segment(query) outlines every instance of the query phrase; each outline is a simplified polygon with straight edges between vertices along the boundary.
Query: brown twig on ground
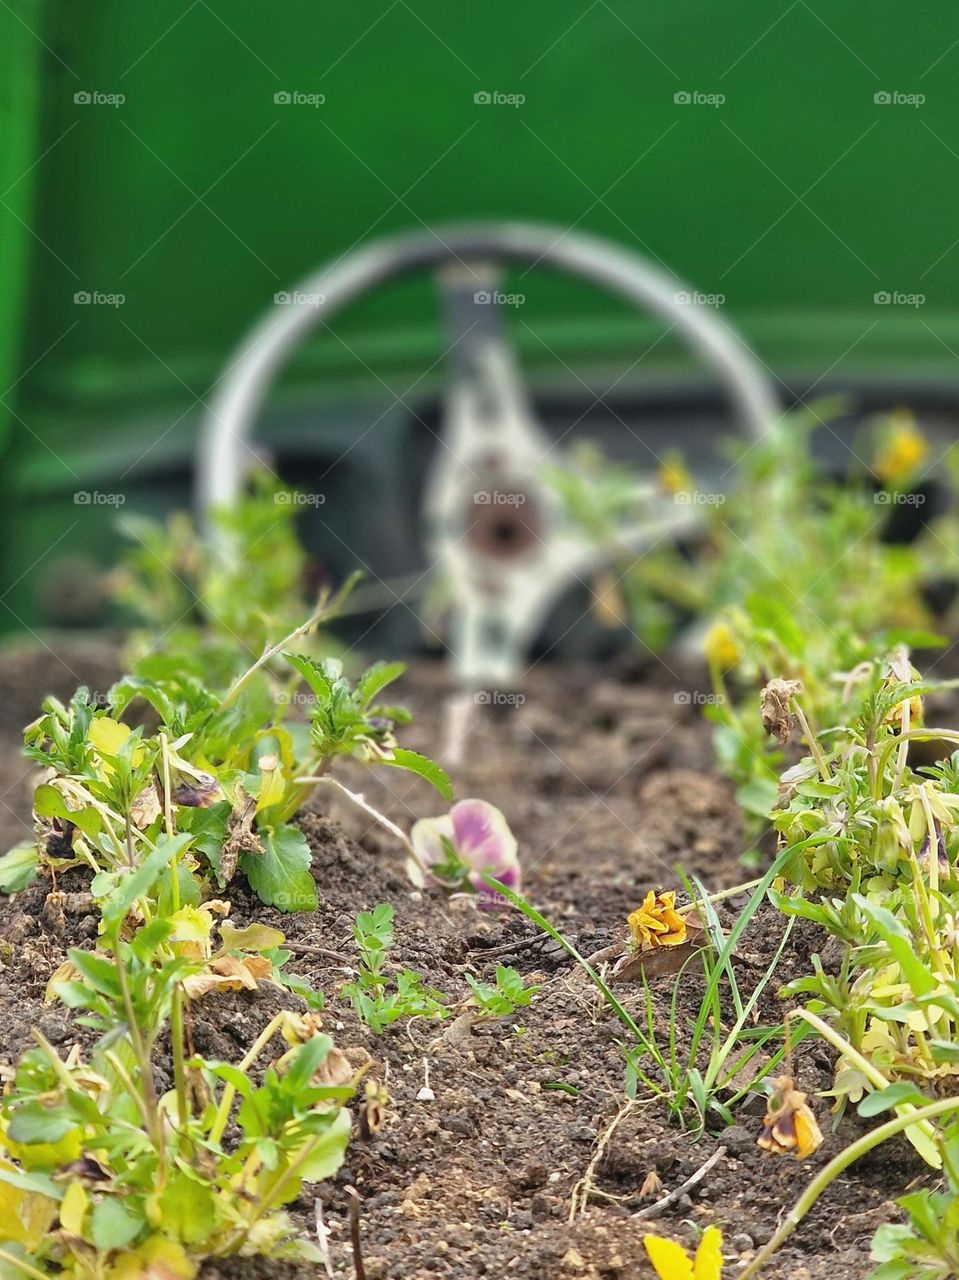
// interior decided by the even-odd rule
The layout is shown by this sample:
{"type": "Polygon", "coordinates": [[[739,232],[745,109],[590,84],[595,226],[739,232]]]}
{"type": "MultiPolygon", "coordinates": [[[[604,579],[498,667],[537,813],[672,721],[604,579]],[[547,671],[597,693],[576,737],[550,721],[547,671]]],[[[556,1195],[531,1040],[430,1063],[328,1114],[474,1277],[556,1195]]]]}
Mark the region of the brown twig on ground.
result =
{"type": "Polygon", "coordinates": [[[653,1204],[632,1214],[633,1220],[645,1220],[658,1216],[661,1212],[679,1199],[689,1190],[699,1183],[726,1153],[726,1147],[721,1145],[703,1165],[681,1184],[660,1200],[653,1204]]]}
{"type": "Polygon", "coordinates": [[[536,935],[493,947],[475,947],[469,949],[469,954],[473,956],[493,958],[530,949],[543,940],[544,935],[536,933],[536,935]]]}
{"type": "Polygon", "coordinates": [[[314,955],[319,957],[326,958],[339,962],[347,966],[351,965],[350,958],[332,950],[311,944],[302,943],[288,939],[283,942],[283,947],[299,954],[314,955]]]}
{"type": "Polygon", "coordinates": [[[360,1199],[359,1194],[353,1186],[348,1186],[344,1189],[350,1198],[350,1232],[355,1276],[355,1280],[367,1280],[362,1256],[360,1233],[360,1199]]]}
{"type": "Polygon", "coordinates": [[[606,1152],[613,1133],[620,1123],[635,1105],[634,1099],[629,1099],[622,1106],[597,1139],[596,1148],[583,1176],[573,1187],[568,1221],[571,1225],[578,1214],[583,1213],[587,1206],[590,1194],[594,1189],[593,1177],[606,1152]]]}

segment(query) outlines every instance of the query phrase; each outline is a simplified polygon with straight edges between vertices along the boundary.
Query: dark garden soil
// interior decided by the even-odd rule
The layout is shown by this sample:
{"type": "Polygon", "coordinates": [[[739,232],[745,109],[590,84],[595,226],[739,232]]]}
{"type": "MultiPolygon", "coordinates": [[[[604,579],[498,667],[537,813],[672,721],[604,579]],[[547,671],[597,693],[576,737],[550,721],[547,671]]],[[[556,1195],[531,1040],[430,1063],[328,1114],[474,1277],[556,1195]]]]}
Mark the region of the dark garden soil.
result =
{"type": "MultiPolygon", "coordinates": [[[[827,1100],[813,1099],[827,1140],[807,1163],[766,1155],[755,1146],[764,1105],[754,1098],[740,1108],[734,1128],[695,1141],[668,1122],[663,1103],[642,1094],[625,1107],[623,1029],[576,966],[517,913],[478,910],[472,900],[411,891],[392,837],[326,794],[302,821],[313,849],[320,905],[316,915],[283,916],[258,904],[239,881],[232,886],[233,920],[275,923],[298,953],[295,967],[326,994],[325,1026],[341,1047],[366,1049],[391,1099],[384,1126],[370,1138],[356,1132],[337,1180],[317,1189],[329,1227],[335,1272],[351,1277],[347,1185],[358,1191],[367,1280],[490,1277],[644,1280],[652,1276],[641,1242],[649,1229],[691,1242],[708,1223],[721,1225],[732,1274],[766,1240],[816,1170],[862,1129],[850,1116],[832,1133],[827,1100]],[[513,1019],[464,1029],[461,1021],[421,1022],[374,1036],[337,995],[355,955],[350,933],[354,915],[383,901],[395,905],[395,966],[416,970],[454,1005],[467,997],[466,971],[491,979],[497,963],[509,963],[543,986],[532,1006],[513,1019]],[[720,1149],[724,1151],[701,1182],[650,1222],[632,1216],[651,1204],[640,1192],[653,1171],[671,1192],[720,1149]],[[578,1183],[588,1207],[570,1222],[571,1200],[578,1183]]],[[[676,862],[716,890],[743,881],[741,823],[728,786],[713,772],[709,731],[695,702],[692,676],[624,683],[614,672],[539,667],[529,674],[520,706],[479,706],[466,760],[451,769],[458,796],[480,795],[503,808],[521,845],[525,892],[585,955],[621,939],[624,919],[649,887],[677,885],[676,862]]],[[[79,872],[63,879],[63,915],[44,908],[45,885],[0,904],[0,1059],[9,1061],[28,1045],[33,1024],[64,1050],[76,1037],[66,1010],[42,1002],[46,982],[68,945],[92,946],[97,931],[79,872]]],[[[868,1242],[878,1224],[898,1214],[891,1200],[928,1173],[905,1142],[889,1145],[846,1171],[763,1274],[773,1280],[859,1280],[869,1273],[868,1242]]],[[[3,833],[17,839],[29,824],[29,781],[17,751],[19,727],[49,688],[69,695],[78,677],[101,689],[111,677],[111,655],[91,645],[82,653],[70,647],[67,679],[49,654],[0,657],[0,799],[3,833]]],[[[237,1059],[277,1008],[298,1002],[267,985],[259,991],[207,997],[192,1006],[192,1032],[197,1053],[237,1059]]],[[[397,689],[415,716],[404,743],[434,753],[443,735],[444,674],[427,664],[414,668],[397,689]]],[[[349,770],[340,775],[403,826],[444,807],[425,784],[388,771],[385,779],[349,770]]],[[[744,990],[760,978],[782,937],[784,918],[763,907],[738,948],[737,971],[744,990]]],[[[782,1018],[776,986],[804,973],[821,938],[802,923],[790,935],[775,981],[759,1001],[759,1023],[782,1018]]],[[[248,1258],[206,1265],[205,1280],[317,1277],[321,1270],[248,1258]]],[[[798,1086],[814,1094],[831,1086],[831,1054],[807,1040],[795,1056],[798,1086]]],[[[678,1017],[681,1035],[698,1009],[703,982],[694,962],[679,983],[678,1017]]],[[[654,979],[656,1029],[666,1030],[673,977],[654,979]]],[[[641,988],[622,984],[616,989],[632,1013],[640,1009],[641,988]]],[[[306,1231],[312,1229],[313,1194],[294,1207],[306,1231]]],[[[733,898],[721,908],[727,922],[744,899],[733,898]]]]}

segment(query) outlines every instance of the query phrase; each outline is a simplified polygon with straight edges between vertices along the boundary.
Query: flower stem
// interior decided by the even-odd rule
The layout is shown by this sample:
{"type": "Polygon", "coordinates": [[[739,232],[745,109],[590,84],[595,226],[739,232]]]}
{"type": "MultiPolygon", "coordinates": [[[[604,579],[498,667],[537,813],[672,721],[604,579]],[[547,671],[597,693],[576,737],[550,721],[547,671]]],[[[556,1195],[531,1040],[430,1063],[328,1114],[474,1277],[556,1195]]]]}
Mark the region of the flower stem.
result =
{"type": "Polygon", "coordinates": [[[296,784],[314,784],[323,783],[334,787],[349,800],[398,839],[415,865],[425,877],[427,870],[410,839],[398,825],[381,813],[365,799],[363,795],[352,791],[335,778],[329,776],[297,777],[296,784]]]}
{"type": "MultiPolygon", "coordinates": [[[[257,1038],[244,1058],[238,1065],[238,1069],[245,1073],[282,1024],[287,1015],[285,1011],[280,1011],[267,1025],[257,1038]]],[[[225,1130],[236,1091],[232,1084],[226,1083],[213,1126],[210,1131],[209,1138],[212,1143],[219,1143],[225,1130]]]]}
{"type": "MultiPolygon", "coordinates": [[[[811,1011],[803,1008],[789,1011],[784,1020],[787,1024],[792,1017],[802,1018],[810,1025],[848,1061],[860,1071],[877,1091],[887,1088],[892,1082],[878,1070],[871,1062],[862,1055],[837,1031],[811,1011]]],[[[911,1104],[903,1103],[896,1108],[897,1114],[908,1120],[911,1116],[919,1114],[911,1104]]],[[[935,1138],[935,1129],[927,1123],[920,1125],[925,1136],[932,1142],[935,1138]]]]}

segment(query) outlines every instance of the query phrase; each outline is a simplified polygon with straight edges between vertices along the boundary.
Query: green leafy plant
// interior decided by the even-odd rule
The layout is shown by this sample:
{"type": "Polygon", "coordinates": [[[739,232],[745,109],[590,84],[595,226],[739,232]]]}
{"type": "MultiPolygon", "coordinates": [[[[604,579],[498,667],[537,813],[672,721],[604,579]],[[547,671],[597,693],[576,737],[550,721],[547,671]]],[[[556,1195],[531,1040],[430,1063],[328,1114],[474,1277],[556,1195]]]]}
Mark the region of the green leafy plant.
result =
{"type": "Polygon", "coordinates": [[[350,1000],[358,1015],[377,1034],[397,1021],[418,1017],[446,1018],[448,1010],[440,993],[424,985],[420,976],[408,969],[399,971],[391,978],[386,975],[387,954],[394,941],[393,923],[394,909],[390,904],[380,904],[371,911],[358,913],[354,926],[354,935],[360,955],[360,965],[356,980],[341,987],[341,995],[350,1000]]]}
{"type": "Polygon", "coordinates": [[[833,399],[789,415],[758,442],[730,445],[724,492],[701,494],[680,460],[668,459],[659,474],[660,503],[670,497],[682,507],[702,495],[696,506],[701,528],[678,545],[665,538],[641,557],[615,540],[626,516],[642,516],[639,479],[593,455],[580,473],[550,471],[550,478],[564,500],[568,518],[583,536],[610,549],[619,601],[607,611],[627,619],[643,642],[661,649],[690,618],[699,621],[714,690],[703,711],[715,725],[715,749],[720,768],[735,782],[751,835],[759,832],[772,805],[783,760],[782,746],[763,732],[754,715],[755,691],[774,676],[803,682],[806,712],[813,727],[842,723],[850,696],[847,675],[879,660],[897,642],[926,646],[943,643],[931,630],[936,621],[921,592],[923,582],[941,571],[942,545],[935,532],[925,532],[909,546],[883,540],[885,504],[874,501],[876,483],[883,484],[883,498],[910,489],[927,446],[909,417],[882,418],[868,426],[875,448],[871,468],[849,476],[830,475],[815,459],[810,442],[814,430],[847,411],[845,403],[833,399]]]}
{"type": "Polygon", "coordinates": [[[254,472],[251,489],[233,505],[213,513],[211,535],[205,535],[186,512],[173,513],[164,524],[136,516],[123,516],[120,528],[132,545],[122,564],[110,577],[114,595],[143,625],[132,633],[127,647],[130,663],[149,662],[160,651],[183,671],[208,684],[225,687],[259,657],[273,637],[290,633],[309,608],[306,602],[307,558],[295,533],[294,520],[300,507],[290,499],[293,495],[264,471],[254,472]]]}
{"type": "Polygon", "coordinates": [[[871,1258],[880,1264],[870,1274],[869,1280],[951,1280],[959,1274],[959,1123],[953,1118],[944,1128],[942,1139],[944,1190],[937,1191],[925,1186],[899,1198],[896,1203],[907,1215],[907,1223],[886,1223],[878,1228],[871,1245],[871,1258]]]}
{"type": "Polygon", "coordinates": [[[380,706],[374,699],[405,670],[402,664],[375,663],[352,685],[334,659],[319,663],[284,648],[338,608],[343,592],[282,641],[268,649],[221,693],[187,673],[154,664],[151,675],[126,676],[111,688],[104,708],[81,689],[67,706],[48,698],[42,716],[25,731],[26,754],[49,770],[49,779],[37,791],[35,805],[38,839],[33,849],[20,847],[0,861],[0,887],[10,892],[27,884],[41,864],[55,871],[82,861],[96,871],[135,866],[149,853],[164,818],[158,797],[165,781],[170,823],[192,837],[179,866],[183,901],[198,902],[210,884],[226,888],[239,866],[263,902],[290,911],[316,908],[317,897],[306,836],[291,821],[337,757],[348,756],[363,763],[405,769],[429,780],[447,799],[452,794],[448,777],[432,760],[397,746],[394,729],[410,718],[402,708],[380,706]],[[310,723],[287,718],[303,678],[310,690],[310,723]],[[293,670],[281,697],[277,693],[270,663],[285,656],[293,670]],[[159,725],[152,731],[125,723],[123,716],[141,711],[147,703],[159,725]]]}
{"type": "MultiPolygon", "coordinates": [[[[75,1048],[65,1060],[36,1030],[37,1047],[25,1053],[0,1107],[0,1220],[5,1226],[0,1262],[6,1275],[44,1276],[55,1273],[120,1280],[157,1268],[168,1276],[192,1278],[204,1258],[240,1252],[316,1257],[314,1247],[298,1240],[283,1207],[297,1196],[303,1182],[324,1180],[338,1169],[349,1138],[350,1120],[342,1105],[354,1094],[355,1080],[309,1015],[281,1012],[266,1027],[239,1064],[187,1057],[183,1012],[192,985],[209,977],[210,958],[197,943],[205,928],[199,912],[176,907],[177,860],[190,837],[162,835],[138,868],[98,873],[92,885],[102,916],[100,951],[69,951],[69,975],[53,982],[53,990],[97,1037],[88,1061],[75,1048]],[[289,1046],[257,1083],[252,1070],[278,1032],[289,1046]],[[163,1094],[157,1083],[168,1035],[174,1088],[163,1094]],[[172,885],[172,911],[157,911],[162,880],[172,885]]],[[[249,954],[251,944],[274,945],[275,931],[257,936],[249,930],[226,935],[221,955],[249,954]]]]}
{"type": "Polygon", "coordinates": [[[471,1001],[478,1009],[482,1017],[493,1019],[513,1016],[518,1010],[529,1006],[534,996],[541,988],[535,984],[526,984],[523,976],[510,966],[497,965],[494,984],[485,983],[466,973],[465,978],[472,991],[471,1001]]]}

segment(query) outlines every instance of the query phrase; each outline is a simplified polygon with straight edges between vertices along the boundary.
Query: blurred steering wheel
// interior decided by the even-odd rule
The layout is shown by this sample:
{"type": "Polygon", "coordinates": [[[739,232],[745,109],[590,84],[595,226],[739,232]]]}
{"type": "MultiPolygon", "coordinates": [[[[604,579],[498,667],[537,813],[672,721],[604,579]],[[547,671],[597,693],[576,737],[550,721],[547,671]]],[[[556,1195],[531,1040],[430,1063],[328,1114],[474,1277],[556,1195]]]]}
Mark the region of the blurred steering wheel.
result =
{"type": "MultiPolygon", "coordinates": [[[[503,308],[492,304],[500,277],[498,263],[527,263],[570,272],[606,288],[673,325],[722,381],[744,431],[758,439],[781,415],[777,399],[762,368],[743,341],[707,306],[697,304],[683,284],[637,255],[598,238],[553,227],[519,223],[486,223],[404,234],[376,241],[325,266],[297,285],[291,305],[271,309],[231,357],[201,431],[197,479],[200,512],[237,500],[246,482],[244,455],[272,380],[304,337],[357,297],[399,275],[426,268],[438,268],[449,338],[450,374],[439,450],[426,483],[423,516],[434,571],[442,571],[452,592],[451,654],[458,680],[466,687],[504,687],[517,680],[525,654],[547,613],[563,589],[610,557],[610,549],[592,543],[565,521],[558,497],[537,473],[543,461],[563,463],[563,452],[538,423],[500,320],[503,308]]],[[[651,477],[636,493],[645,513],[642,522],[621,530],[614,541],[639,553],[666,533],[686,531],[697,522],[692,510],[659,493],[651,477]]]]}

